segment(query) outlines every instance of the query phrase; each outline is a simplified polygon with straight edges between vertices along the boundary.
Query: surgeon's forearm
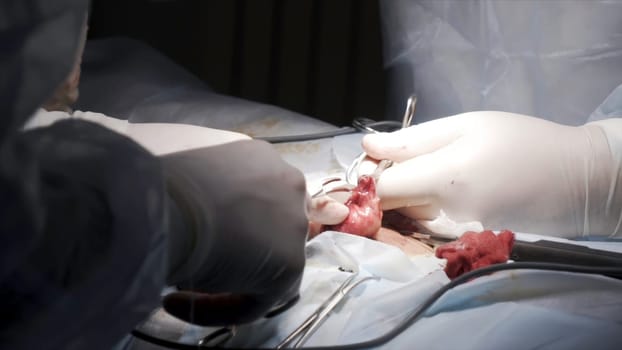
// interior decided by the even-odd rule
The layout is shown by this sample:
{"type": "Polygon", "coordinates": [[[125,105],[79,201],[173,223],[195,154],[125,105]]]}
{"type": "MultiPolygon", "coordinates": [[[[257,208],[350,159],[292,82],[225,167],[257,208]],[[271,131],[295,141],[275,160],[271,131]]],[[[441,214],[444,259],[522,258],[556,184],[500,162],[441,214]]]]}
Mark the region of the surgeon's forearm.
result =
{"type": "Polygon", "coordinates": [[[121,134],[128,136],[155,155],[163,155],[191,149],[206,147],[242,140],[250,139],[250,137],[240,133],[187,124],[173,123],[131,123],[127,121],[109,117],[99,113],[83,112],[78,112],[73,113],[73,117],[87,120],[101,125],[121,134]]]}
{"type": "Polygon", "coordinates": [[[152,153],[156,155],[163,155],[193,149],[206,147],[228,143],[236,141],[251,139],[246,135],[234,132],[192,125],[167,123],[129,123],[125,134],[140,144],[152,153]]]}
{"type": "Polygon", "coordinates": [[[41,109],[25,124],[24,129],[31,129],[49,126],[60,120],[71,119],[80,119],[95,123],[119,134],[127,136],[155,155],[163,155],[187,150],[212,146],[243,140],[247,140],[251,138],[245,134],[193,125],[174,123],[131,123],[126,120],[110,117],[100,113],[76,111],[72,114],[61,112],[49,112],[41,109]]]}

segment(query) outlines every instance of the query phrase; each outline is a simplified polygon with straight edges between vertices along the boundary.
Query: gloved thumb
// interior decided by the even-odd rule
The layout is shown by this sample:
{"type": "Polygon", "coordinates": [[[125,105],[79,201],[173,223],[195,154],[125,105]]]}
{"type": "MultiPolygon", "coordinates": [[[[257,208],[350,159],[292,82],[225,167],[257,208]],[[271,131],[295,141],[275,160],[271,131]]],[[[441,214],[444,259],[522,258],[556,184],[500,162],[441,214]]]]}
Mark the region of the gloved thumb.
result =
{"type": "Polygon", "coordinates": [[[433,152],[449,144],[459,138],[462,133],[464,123],[462,118],[447,117],[413,126],[390,133],[384,133],[370,134],[365,136],[362,141],[363,150],[371,157],[375,159],[387,159],[397,162],[401,162],[417,156],[433,152]]]}
{"type": "Polygon", "coordinates": [[[326,225],[334,225],[340,223],[345,220],[349,213],[348,207],[332,198],[327,195],[321,196],[316,198],[312,198],[307,195],[307,201],[306,205],[307,217],[310,222],[318,223],[326,225]]]}
{"type": "Polygon", "coordinates": [[[211,294],[187,291],[181,291],[168,294],[163,298],[163,307],[169,314],[186,322],[203,326],[227,326],[231,325],[251,322],[263,316],[269,309],[270,305],[262,305],[255,297],[248,295],[224,294],[211,294]]]}

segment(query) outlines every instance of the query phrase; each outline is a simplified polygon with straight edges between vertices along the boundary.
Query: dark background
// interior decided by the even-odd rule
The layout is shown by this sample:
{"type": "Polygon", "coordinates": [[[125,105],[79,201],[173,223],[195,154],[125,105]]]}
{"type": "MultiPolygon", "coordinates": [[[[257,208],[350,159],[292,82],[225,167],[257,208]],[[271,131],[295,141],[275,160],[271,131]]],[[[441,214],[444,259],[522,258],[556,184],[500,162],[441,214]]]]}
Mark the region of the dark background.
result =
{"type": "Polygon", "coordinates": [[[353,118],[364,116],[379,120],[384,119],[386,99],[385,86],[386,75],[383,70],[378,7],[378,0],[93,0],[92,4],[89,37],[125,36],[141,40],[157,49],[202,79],[217,92],[276,105],[340,125],[349,125],[353,118]]]}

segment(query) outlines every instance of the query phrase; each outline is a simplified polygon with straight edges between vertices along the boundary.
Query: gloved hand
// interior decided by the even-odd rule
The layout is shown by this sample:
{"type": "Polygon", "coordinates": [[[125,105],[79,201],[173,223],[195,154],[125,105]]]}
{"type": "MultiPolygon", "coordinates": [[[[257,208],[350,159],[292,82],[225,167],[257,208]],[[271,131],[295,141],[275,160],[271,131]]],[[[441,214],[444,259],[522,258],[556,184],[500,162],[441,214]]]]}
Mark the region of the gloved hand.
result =
{"type": "Polygon", "coordinates": [[[565,237],[574,237],[591,235],[608,236],[622,236],[622,119],[613,119],[577,127],[566,126],[536,118],[501,112],[471,112],[421,124],[389,134],[367,135],[363,140],[363,148],[373,159],[392,159],[397,163],[380,176],[377,190],[384,210],[399,208],[401,213],[415,219],[432,231],[450,236],[461,235],[460,224],[479,221],[484,229],[503,229],[565,237]]]}
{"type": "MultiPolygon", "coordinates": [[[[126,120],[110,117],[100,113],[76,111],[72,114],[56,111],[47,111],[40,109],[24,126],[25,130],[48,126],[60,120],[75,118],[90,121],[129,137],[155,155],[163,155],[193,149],[208,147],[243,140],[251,140],[249,136],[240,133],[185,124],[171,123],[130,123],[126,120]]],[[[311,222],[320,225],[324,224],[328,225],[337,224],[344,220],[348,213],[348,207],[326,196],[316,198],[307,198],[308,217],[311,222]]]]}
{"type": "Polygon", "coordinates": [[[268,143],[261,141],[239,141],[228,144],[170,154],[162,158],[172,202],[169,275],[168,282],[183,290],[165,296],[163,306],[170,314],[189,322],[202,325],[228,325],[252,321],[266,314],[272,307],[297,295],[305,260],[304,250],[308,223],[305,213],[306,188],[303,176],[299,171],[285,163],[268,143]]]}
{"type": "Polygon", "coordinates": [[[308,199],[307,209],[308,211],[307,215],[309,219],[309,227],[308,238],[311,239],[320,234],[325,225],[335,225],[344,221],[349,213],[349,208],[342,203],[328,196],[321,196],[317,198],[308,199]]]}

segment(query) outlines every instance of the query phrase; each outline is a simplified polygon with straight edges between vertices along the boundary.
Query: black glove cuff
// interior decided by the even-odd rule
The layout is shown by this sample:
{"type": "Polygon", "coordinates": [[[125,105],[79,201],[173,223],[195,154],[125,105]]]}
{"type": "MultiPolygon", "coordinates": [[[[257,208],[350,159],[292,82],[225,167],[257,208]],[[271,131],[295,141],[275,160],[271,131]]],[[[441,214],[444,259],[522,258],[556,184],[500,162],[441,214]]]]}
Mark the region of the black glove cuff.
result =
{"type": "Polygon", "coordinates": [[[170,215],[169,222],[169,263],[167,271],[167,284],[176,286],[186,289],[193,289],[198,287],[206,276],[211,276],[211,271],[204,271],[215,264],[210,262],[213,252],[214,245],[213,238],[211,234],[213,221],[211,215],[209,196],[204,193],[204,189],[193,181],[191,170],[169,163],[165,161],[166,184],[169,203],[168,214],[170,215]],[[185,169],[178,172],[178,168],[185,169]]]}
{"type": "Polygon", "coordinates": [[[176,192],[175,187],[169,180],[167,184],[168,202],[168,219],[169,242],[167,274],[167,285],[176,285],[188,279],[186,268],[184,268],[193,252],[196,245],[196,226],[189,210],[185,208],[185,203],[176,192]]]}

